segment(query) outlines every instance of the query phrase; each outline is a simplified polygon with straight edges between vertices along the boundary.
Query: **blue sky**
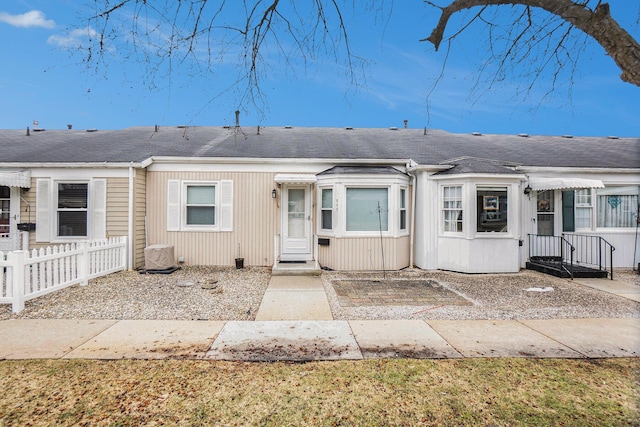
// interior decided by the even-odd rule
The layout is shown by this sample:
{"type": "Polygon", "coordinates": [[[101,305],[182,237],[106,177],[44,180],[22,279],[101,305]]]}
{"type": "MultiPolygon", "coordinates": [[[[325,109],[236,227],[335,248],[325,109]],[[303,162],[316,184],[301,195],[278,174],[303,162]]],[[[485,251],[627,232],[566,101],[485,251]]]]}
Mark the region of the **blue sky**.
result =
{"type": "MultiPolygon", "coordinates": [[[[443,129],[451,132],[522,133],[547,135],[640,136],[640,88],[620,81],[618,68],[595,42],[589,41],[570,85],[563,85],[545,97],[551,76],[542,74],[530,93],[525,94],[528,80],[509,78],[495,82],[488,91],[484,84],[475,85],[479,69],[486,61],[486,26],[471,26],[453,46],[441,82],[432,90],[446,54],[419,40],[428,36],[439,15],[420,0],[395,1],[389,15],[389,2],[379,11],[354,10],[347,0],[344,11],[353,53],[367,59],[366,66],[356,69],[356,84],[347,78],[344,63],[334,61],[331,55],[308,58],[306,64],[294,57],[290,67],[283,67],[282,58],[265,49],[268,69],[262,77],[262,89],[267,103],[259,109],[250,104],[239,104],[239,88],[231,85],[237,71],[232,58],[226,58],[214,68],[214,73],[197,72],[198,63],[186,63],[150,77],[148,64],[125,57],[127,37],[107,46],[111,59],[107,67],[88,67],[82,63],[86,36],[96,30],[86,24],[91,11],[79,0],[13,0],[0,3],[0,129],[23,129],[37,121],[43,129],[64,129],[70,123],[76,129],[117,129],[131,126],[214,125],[234,124],[234,110],[241,109],[241,125],[345,127],[402,127],[406,118],[410,127],[443,129]]],[[[634,0],[611,1],[611,13],[636,39],[640,38],[640,5],[634,0]]],[[[504,8],[505,19],[512,15],[504,8]]]]}

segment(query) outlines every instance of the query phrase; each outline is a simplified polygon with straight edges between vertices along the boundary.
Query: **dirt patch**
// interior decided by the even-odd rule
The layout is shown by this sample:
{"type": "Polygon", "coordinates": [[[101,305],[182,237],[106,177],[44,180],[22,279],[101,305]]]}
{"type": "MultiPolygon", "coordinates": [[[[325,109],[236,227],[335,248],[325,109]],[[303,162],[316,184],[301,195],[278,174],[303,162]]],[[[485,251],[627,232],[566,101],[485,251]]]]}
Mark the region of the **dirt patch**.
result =
{"type": "Polygon", "coordinates": [[[344,307],[371,306],[463,306],[473,305],[470,301],[441,285],[437,280],[429,279],[387,279],[385,280],[335,280],[331,282],[338,298],[340,305],[344,307]]]}

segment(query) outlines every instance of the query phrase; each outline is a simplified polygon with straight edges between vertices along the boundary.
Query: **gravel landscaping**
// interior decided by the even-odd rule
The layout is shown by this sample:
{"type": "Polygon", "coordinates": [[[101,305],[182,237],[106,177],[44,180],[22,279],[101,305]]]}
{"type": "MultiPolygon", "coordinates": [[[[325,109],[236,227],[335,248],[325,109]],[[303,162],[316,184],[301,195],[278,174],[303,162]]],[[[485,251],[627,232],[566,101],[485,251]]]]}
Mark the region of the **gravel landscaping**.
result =
{"type": "MultiPolygon", "coordinates": [[[[494,274],[470,275],[440,271],[424,271],[415,269],[386,273],[386,280],[381,272],[369,273],[323,272],[322,279],[334,318],[339,320],[392,319],[536,319],[557,318],[640,317],[640,303],[580,285],[577,281],[561,279],[531,271],[523,271],[517,274],[494,274]],[[360,280],[369,280],[374,292],[383,293],[401,282],[407,298],[424,298],[424,287],[420,288],[420,282],[432,281],[470,304],[447,304],[447,300],[421,305],[412,300],[403,305],[401,299],[390,299],[382,305],[346,304],[344,294],[342,306],[331,282],[339,280],[355,283],[360,280]],[[409,286],[413,280],[416,284],[414,293],[409,286]],[[554,288],[545,292],[535,291],[546,288],[554,288]]],[[[17,315],[12,315],[8,304],[0,307],[0,319],[27,318],[210,320],[253,320],[269,282],[271,271],[267,268],[251,268],[241,269],[187,266],[171,274],[142,274],[132,271],[118,273],[92,280],[87,286],[74,286],[27,302],[25,310],[17,315]]],[[[640,286],[640,277],[632,271],[615,271],[616,278],[640,286]]]]}

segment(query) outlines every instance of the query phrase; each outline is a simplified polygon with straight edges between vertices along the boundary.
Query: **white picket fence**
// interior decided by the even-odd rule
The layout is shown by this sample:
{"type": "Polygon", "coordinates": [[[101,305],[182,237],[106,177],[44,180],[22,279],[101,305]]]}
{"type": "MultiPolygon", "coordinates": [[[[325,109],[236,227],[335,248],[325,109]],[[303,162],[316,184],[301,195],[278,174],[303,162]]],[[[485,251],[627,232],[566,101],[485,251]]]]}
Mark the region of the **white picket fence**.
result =
{"type": "Polygon", "coordinates": [[[26,301],[64,288],[75,284],[86,285],[89,279],[102,276],[126,269],[127,260],[127,237],[115,237],[105,240],[101,240],[73,243],[27,251],[0,252],[0,303],[12,304],[12,312],[17,313],[23,310],[26,301]]]}

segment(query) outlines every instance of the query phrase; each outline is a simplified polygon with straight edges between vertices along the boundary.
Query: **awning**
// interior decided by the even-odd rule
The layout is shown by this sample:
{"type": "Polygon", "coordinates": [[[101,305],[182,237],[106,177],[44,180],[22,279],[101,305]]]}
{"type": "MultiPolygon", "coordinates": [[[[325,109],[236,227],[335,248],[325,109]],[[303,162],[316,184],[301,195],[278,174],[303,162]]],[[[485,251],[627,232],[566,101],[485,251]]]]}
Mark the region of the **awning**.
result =
{"type": "Polygon", "coordinates": [[[598,188],[604,188],[603,182],[599,180],[576,178],[535,178],[531,177],[528,184],[532,190],[539,191],[561,189],[575,189],[598,188]]]}
{"type": "Polygon", "coordinates": [[[0,185],[5,186],[14,187],[31,188],[31,176],[30,171],[16,171],[14,172],[0,172],[0,185]]]}
{"type": "Polygon", "coordinates": [[[279,184],[281,183],[296,184],[304,184],[315,183],[317,180],[316,175],[312,174],[276,174],[274,181],[279,184]]]}

